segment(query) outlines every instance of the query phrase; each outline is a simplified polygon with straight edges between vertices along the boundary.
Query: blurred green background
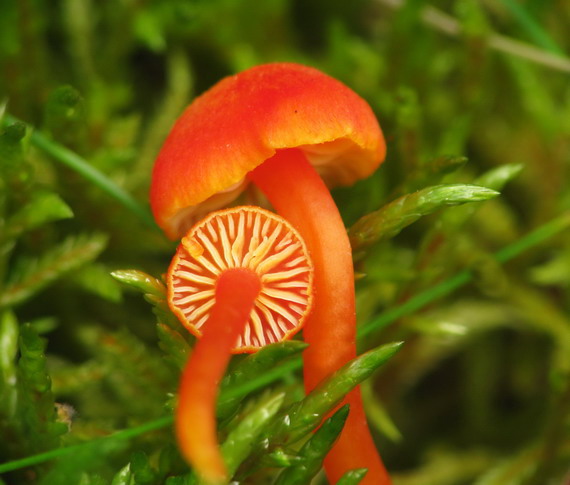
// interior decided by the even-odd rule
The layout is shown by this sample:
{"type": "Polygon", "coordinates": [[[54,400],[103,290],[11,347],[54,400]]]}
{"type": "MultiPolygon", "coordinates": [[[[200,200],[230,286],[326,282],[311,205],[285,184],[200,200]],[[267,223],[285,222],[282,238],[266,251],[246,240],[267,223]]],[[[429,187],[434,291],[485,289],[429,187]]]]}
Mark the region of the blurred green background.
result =
{"type": "MultiPolygon", "coordinates": [[[[396,485],[570,484],[570,232],[570,57],[570,3],[563,0],[463,0],[432,2],[421,0],[192,0],[1,0],[0,15],[0,169],[0,463],[103,436],[111,432],[147,423],[168,413],[177,381],[177,368],[149,306],[138,293],[123,287],[109,275],[112,270],[134,268],[158,277],[165,272],[175,247],[145,221],[146,212],[120,203],[95,182],[69,166],[70,153],[79,155],[146,209],[152,163],[174,120],[191,100],[222,77],[264,62],[291,61],[314,66],[346,83],[371,104],[387,137],[388,159],[370,179],[333,192],[348,228],[364,216],[407,194],[439,184],[478,184],[501,191],[499,198],[446,209],[440,199],[432,212],[405,208],[399,217],[427,214],[412,225],[401,219],[392,235],[378,230],[378,240],[356,253],[358,313],[363,325],[427,290],[427,304],[404,317],[376,327],[361,342],[362,351],[388,341],[405,340],[404,349],[363,386],[367,409],[379,448],[396,485]],[[504,264],[492,256],[503,247],[512,247],[552,220],[541,240],[504,264]],[[465,269],[472,271],[466,284],[441,298],[429,291],[465,269]]],[[[1,475],[6,484],[164,483],[168,476],[185,476],[168,427],[129,440],[83,449],[54,461],[1,475]],[[129,479],[116,475],[130,463],[129,479]]],[[[300,374],[292,373],[277,384],[300,392],[300,374]]],[[[271,483],[271,475],[257,474],[243,483],[271,483]]]]}

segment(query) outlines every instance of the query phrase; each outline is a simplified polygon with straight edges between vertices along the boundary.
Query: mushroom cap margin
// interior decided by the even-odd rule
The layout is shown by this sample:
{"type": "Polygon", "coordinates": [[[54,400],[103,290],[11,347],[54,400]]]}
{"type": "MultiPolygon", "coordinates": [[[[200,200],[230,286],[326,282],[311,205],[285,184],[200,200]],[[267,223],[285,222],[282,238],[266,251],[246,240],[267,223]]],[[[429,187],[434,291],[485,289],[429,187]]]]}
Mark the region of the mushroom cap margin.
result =
{"type": "Polygon", "coordinates": [[[151,205],[156,221],[169,237],[177,239],[189,224],[183,220],[224,206],[236,198],[246,184],[246,174],[282,149],[300,148],[330,186],[348,185],[373,173],[385,157],[385,142],[379,125],[369,105],[353,91],[339,81],[313,68],[291,63],[276,63],[257,66],[232,76],[226,77],[193,101],[175,123],[158,156],[153,170],[151,189],[151,205]]]}

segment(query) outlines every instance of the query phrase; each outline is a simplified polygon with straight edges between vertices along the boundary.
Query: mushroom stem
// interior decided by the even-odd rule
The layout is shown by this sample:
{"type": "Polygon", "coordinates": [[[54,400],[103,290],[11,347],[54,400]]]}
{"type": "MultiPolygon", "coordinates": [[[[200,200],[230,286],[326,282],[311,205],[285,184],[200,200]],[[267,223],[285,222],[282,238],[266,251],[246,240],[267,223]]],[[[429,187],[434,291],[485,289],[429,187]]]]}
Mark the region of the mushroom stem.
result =
{"type": "Polygon", "coordinates": [[[198,474],[210,483],[217,483],[227,481],[227,471],[220,452],[217,438],[215,408],[219,382],[223,375],[230,359],[230,352],[247,321],[255,300],[261,288],[259,276],[253,271],[245,268],[233,268],[224,271],[219,277],[215,290],[215,301],[202,337],[197,343],[188,361],[182,374],[179,392],[179,401],[176,413],[176,432],[180,448],[184,458],[192,464],[198,474]]]}
{"type": "MultiPolygon", "coordinates": [[[[306,392],[311,391],[317,384],[356,356],[356,327],[354,274],[351,248],[345,228],[337,208],[324,182],[299,149],[278,150],[274,156],[250,172],[249,177],[264,193],[278,213],[290,222],[299,232],[305,241],[314,264],[314,305],[305,325],[304,338],[310,345],[304,353],[304,373],[306,392]]],[[[367,424],[359,388],[350,393],[342,404],[350,403],[350,413],[339,439],[325,460],[325,469],[330,483],[336,483],[347,470],[366,467],[368,471],[361,484],[386,485],[390,483],[390,479],[377,451],[367,424]]]]}

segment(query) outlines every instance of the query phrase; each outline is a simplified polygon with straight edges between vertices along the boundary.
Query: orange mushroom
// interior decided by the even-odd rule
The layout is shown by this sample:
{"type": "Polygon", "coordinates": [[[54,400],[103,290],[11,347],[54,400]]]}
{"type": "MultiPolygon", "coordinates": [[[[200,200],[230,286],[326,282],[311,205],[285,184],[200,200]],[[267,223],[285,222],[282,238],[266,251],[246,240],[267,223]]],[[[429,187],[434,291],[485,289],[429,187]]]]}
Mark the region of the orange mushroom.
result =
{"type": "Polygon", "coordinates": [[[182,374],[176,418],[176,432],[182,454],[207,481],[214,483],[227,479],[226,472],[217,442],[215,408],[218,384],[228,364],[230,353],[253,352],[265,345],[287,339],[300,330],[311,308],[313,269],[304,243],[296,231],[287,221],[273,213],[257,207],[244,206],[213,213],[192,227],[182,239],[167,274],[168,304],[180,320],[194,335],[200,337],[182,374]]]}
{"type": "MultiPolygon", "coordinates": [[[[190,105],[175,124],[156,161],[151,188],[151,205],[157,222],[171,238],[178,238],[198,215],[232,202],[251,180],[259,187],[277,211],[297,229],[305,241],[315,265],[315,289],[314,308],[307,321],[304,336],[310,345],[304,354],[305,387],[309,392],[323,379],[356,356],[356,330],[354,280],[351,249],[342,220],[325,183],[347,185],[371,174],[384,159],[385,145],[381,130],[368,104],[345,85],[313,68],[287,63],[275,63],[256,67],[222,80],[190,105]]],[[[334,484],[348,469],[369,468],[363,483],[381,485],[390,483],[367,426],[359,389],[355,389],[346,399],[350,406],[350,413],[340,438],[324,462],[329,480],[334,484]]]]}

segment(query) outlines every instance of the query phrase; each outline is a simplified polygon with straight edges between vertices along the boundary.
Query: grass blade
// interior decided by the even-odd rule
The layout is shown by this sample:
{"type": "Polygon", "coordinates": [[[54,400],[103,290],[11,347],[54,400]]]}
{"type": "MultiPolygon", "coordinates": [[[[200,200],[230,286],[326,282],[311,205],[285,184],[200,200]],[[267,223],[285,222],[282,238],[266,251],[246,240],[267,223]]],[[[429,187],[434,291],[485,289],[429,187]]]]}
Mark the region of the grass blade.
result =
{"type": "MultiPolygon", "coordinates": [[[[150,227],[158,229],[150,212],[139,204],[134,198],[105,175],[90,164],[84,159],[75,153],[61,145],[54,142],[35,129],[30,136],[31,143],[61,163],[79,174],[119,202],[133,213],[143,222],[150,227]]],[[[20,121],[9,115],[5,115],[3,122],[9,124],[20,121]]]]}

